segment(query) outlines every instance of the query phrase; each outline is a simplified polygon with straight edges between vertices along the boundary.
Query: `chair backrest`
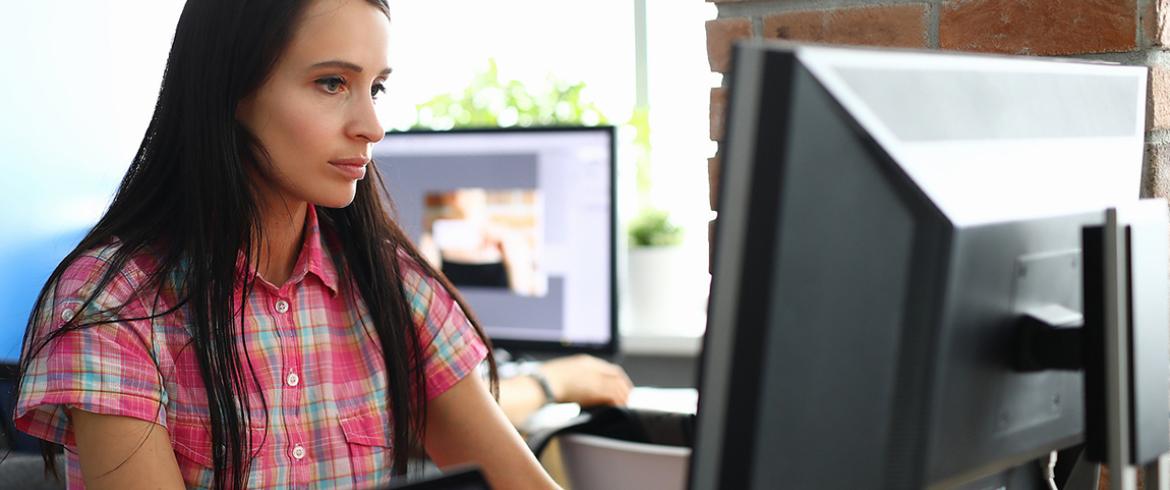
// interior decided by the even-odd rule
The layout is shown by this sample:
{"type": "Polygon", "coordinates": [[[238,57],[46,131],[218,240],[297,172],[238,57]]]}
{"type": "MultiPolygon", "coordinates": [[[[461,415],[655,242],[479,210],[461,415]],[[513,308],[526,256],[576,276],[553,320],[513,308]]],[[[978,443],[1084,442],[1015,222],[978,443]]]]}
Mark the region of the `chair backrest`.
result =
{"type": "Polygon", "coordinates": [[[558,438],[563,461],[572,490],[619,490],[623,489],[640,490],[685,490],[691,448],[631,442],[585,434],[564,434],[558,438]]]}

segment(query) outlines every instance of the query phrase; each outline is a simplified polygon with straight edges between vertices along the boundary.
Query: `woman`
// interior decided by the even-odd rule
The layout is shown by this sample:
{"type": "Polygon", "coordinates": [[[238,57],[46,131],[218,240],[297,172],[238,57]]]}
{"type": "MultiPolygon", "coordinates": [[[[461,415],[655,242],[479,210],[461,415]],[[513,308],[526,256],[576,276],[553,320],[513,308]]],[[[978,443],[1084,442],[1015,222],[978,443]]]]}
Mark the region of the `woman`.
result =
{"type": "Polygon", "coordinates": [[[179,20],[156,108],[141,145],[107,213],[52,274],[34,308],[26,335],[15,421],[20,430],[66,447],[69,488],[294,487],[375,487],[406,471],[408,457],[424,450],[441,466],[472,462],[482,465],[490,482],[499,488],[554,487],[508,422],[474,369],[486,356],[495,373],[485,336],[451,286],[425,262],[384,211],[375,167],[369,164],[370,147],[383,136],[373,110],[390,70],[387,63],[388,8],[384,0],[189,0],[179,20]]]}

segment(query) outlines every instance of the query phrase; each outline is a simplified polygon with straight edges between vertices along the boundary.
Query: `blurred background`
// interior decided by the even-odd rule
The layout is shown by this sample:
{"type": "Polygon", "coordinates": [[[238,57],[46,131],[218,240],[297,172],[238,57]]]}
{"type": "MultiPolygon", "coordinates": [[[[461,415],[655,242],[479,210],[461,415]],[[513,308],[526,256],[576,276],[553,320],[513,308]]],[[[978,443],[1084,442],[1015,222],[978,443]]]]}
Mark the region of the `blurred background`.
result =
{"type": "MultiPolygon", "coordinates": [[[[494,125],[504,127],[547,124],[615,125],[618,129],[619,260],[625,279],[626,250],[645,244],[668,245],[673,251],[673,276],[652,278],[660,283],[682,281],[693,298],[687,319],[657,334],[695,339],[703,332],[708,255],[707,225],[712,216],[708,199],[707,160],[717,149],[708,136],[710,91],[721,84],[720,75],[709,72],[704,23],[717,15],[715,7],[702,0],[598,0],[587,4],[528,0],[451,1],[392,0],[391,75],[387,94],[379,101],[379,116],[387,130],[494,125]]],[[[29,307],[50,270],[105,210],[142,137],[153,108],[182,0],[125,0],[110,2],[67,1],[61,2],[6,2],[0,21],[0,115],[0,306],[0,360],[15,360],[29,307]]]]}

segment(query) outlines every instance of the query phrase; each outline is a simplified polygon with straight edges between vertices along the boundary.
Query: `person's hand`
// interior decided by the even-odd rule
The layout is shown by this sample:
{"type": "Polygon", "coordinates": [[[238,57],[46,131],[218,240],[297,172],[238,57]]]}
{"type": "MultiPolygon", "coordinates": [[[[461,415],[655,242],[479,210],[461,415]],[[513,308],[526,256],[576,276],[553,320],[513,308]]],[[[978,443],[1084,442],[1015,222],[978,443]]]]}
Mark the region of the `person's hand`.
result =
{"type": "Polygon", "coordinates": [[[589,355],[581,354],[560,358],[544,362],[539,369],[549,382],[557,401],[577,403],[584,407],[599,405],[610,405],[621,406],[626,404],[633,385],[626,373],[621,367],[589,355]]]}

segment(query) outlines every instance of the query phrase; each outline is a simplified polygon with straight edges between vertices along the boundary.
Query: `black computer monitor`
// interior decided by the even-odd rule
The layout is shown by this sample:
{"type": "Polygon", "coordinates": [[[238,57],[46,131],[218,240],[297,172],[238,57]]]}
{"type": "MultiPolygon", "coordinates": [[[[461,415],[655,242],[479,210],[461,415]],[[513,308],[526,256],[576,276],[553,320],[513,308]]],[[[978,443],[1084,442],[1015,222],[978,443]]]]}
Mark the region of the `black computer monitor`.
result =
{"type": "Polygon", "coordinates": [[[495,345],[516,351],[588,352],[612,355],[617,349],[617,296],[615,275],[615,147],[613,126],[389,132],[373,149],[374,159],[397,208],[394,218],[432,264],[451,280],[477,315],[495,345]]]}
{"type": "Polygon", "coordinates": [[[990,56],[802,46],[755,41],[737,45],[731,79],[708,325],[702,353],[697,429],[690,488],[948,488],[986,479],[1084,439],[1082,374],[1070,371],[1019,372],[1013,365],[1019,317],[1033,308],[1049,306],[1081,311],[1081,229],[1103,223],[1105,207],[1138,199],[1144,140],[1145,68],[990,56]]]}

